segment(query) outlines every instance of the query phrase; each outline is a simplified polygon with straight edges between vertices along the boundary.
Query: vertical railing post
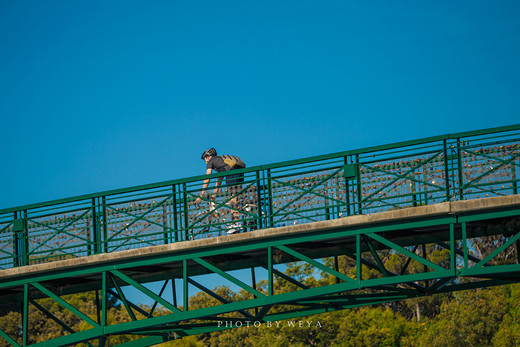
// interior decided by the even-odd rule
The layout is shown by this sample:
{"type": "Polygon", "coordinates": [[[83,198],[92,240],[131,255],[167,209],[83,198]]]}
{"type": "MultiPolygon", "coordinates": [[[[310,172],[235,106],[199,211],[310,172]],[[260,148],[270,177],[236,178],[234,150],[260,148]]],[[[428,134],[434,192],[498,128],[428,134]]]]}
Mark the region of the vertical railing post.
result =
{"type": "MultiPolygon", "coordinates": [[[[350,190],[349,185],[350,187],[350,181],[349,176],[348,178],[346,174],[344,174],[345,188],[345,198],[346,210],[347,216],[350,216],[351,215],[350,196],[349,197],[350,190]]],[[[344,167],[347,167],[348,163],[348,157],[346,156],[344,156],[344,167]]]]}
{"type": "Polygon", "coordinates": [[[325,218],[326,220],[330,220],[330,213],[331,215],[329,204],[329,197],[328,197],[330,193],[328,189],[327,188],[327,182],[324,182],[325,190],[323,195],[325,196],[324,201],[325,218]]]}
{"type": "Polygon", "coordinates": [[[16,211],[13,214],[13,230],[12,234],[13,236],[12,240],[13,254],[13,266],[16,267],[21,266],[21,257],[19,243],[19,234],[16,230],[16,227],[15,222],[18,218],[18,215],[16,211]]]}
{"type": "Polygon", "coordinates": [[[92,232],[93,254],[97,254],[101,253],[100,244],[101,233],[100,229],[99,220],[100,217],[98,213],[99,206],[96,202],[96,198],[92,198],[92,232]]]}
{"type": "Polygon", "coordinates": [[[512,174],[512,178],[513,194],[518,194],[518,180],[517,176],[515,159],[513,155],[511,155],[511,160],[512,174]]]}
{"type": "MultiPolygon", "coordinates": [[[[168,231],[169,231],[171,223],[169,223],[170,218],[169,215],[169,204],[171,207],[171,205],[169,198],[163,202],[162,209],[163,234],[164,240],[163,240],[165,245],[166,244],[170,243],[171,238],[168,231]]],[[[172,195],[172,199],[171,201],[173,201],[173,193],[172,195]]]]}
{"type": "Polygon", "coordinates": [[[362,201],[362,184],[359,161],[359,154],[356,154],[355,159],[356,176],[357,190],[357,196],[358,212],[359,214],[363,214],[362,201]]]}
{"type": "Polygon", "coordinates": [[[459,193],[459,200],[464,200],[463,191],[464,184],[463,181],[463,172],[462,153],[462,149],[460,138],[457,138],[457,161],[458,181],[459,181],[457,189],[459,193]]]}
{"type": "Polygon", "coordinates": [[[164,244],[168,244],[169,243],[168,232],[168,212],[167,203],[165,202],[162,207],[163,219],[162,217],[163,223],[163,228],[164,244]]]}
{"type": "Polygon", "coordinates": [[[449,172],[448,161],[449,161],[447,147],[447,141],[443,139],[443,145],[444,165],[445,185],[446,197],[446,201],[451,201],[450,186],[449,172]]]}
{"type": "Polygon", "coordinates": [[[105,252],[106,254],[109,250],[108,245],[108,222],[107,213],[106,202],[106,198],[104,195],[101,199],[102,215],[101,226],[102,224],[103,235],[100,241],[100,245],[101,245],[100,251],[101,253],[105,252]]]}
{"type": "Polygon", "coordinates": [[[175,242],[180,241],[179,236],[178,212],[177,209],[177,195],[176,186],[172,184],[172,197],[173,195],[172,202],[173,222],[173,227],[174,231],[173,238],[173,242],[175,242]]]}
{"type": "Polygon", "coordinates": [[[273,213],[274,215],[273,206],[273,201],[274,201],[272,184],[271,173],[270,169],[268,169],[267,172],[267,176],[268,196],[269,214],[268,218],[269,222],[269,227],[274,227],[274,222],[273,213]]]}
{"type": "Polygon", "coordinates": [[[263,204],[262,197],[262,193],[261,191],[262,187],[260,175],[260,171],[258,169],[256,172],[256,188],[257,214],[256,229],[263,229],[262,212],[263,204]]]}
{"type": "Polygon", "coordinates": [[[15,267],[28,265],[29,259],[28,255],[29,249],[28,227],[27,218],[27,211],[23,211],[17,212],[15,210],[13,217],[13,237],[14,265],[15,267]]]}
{"type": "MultiPolygon", "coordinates": [[[[411,187],[412,199],[412,206],[414,207],[418,206],[417,199],[417,192],[416,185],[417,183],[413,181],[410,182],[411,187]]],[[[416,178],[415,173],[414,174],[414,178],[416,178]]],[[[419,203],[420,205],[420,202],[419,203]]]]}
{"type": "Polygon", "coordinates": [[[187,236],[188,231],[187,228],[189,224],[189,215],[188,217],[189,212],[188,207],[188,203],[187,188],[186,183],[183,183],[183,210],[181,214],[182,215],[184,216],[184,228],[183,239],[184,241],[188,240],[188,234],[187,236]]]}
{"type": "MultiPolygon", "coordinates": [[[[422,194],[424,197],[424,205],[428,205],[429,204],[428,197],[428,186],[423,184],[423,194],[422,194]]],[[[427,168],[426,168],[423,163],[422,168],[422,180],[423,182],[427,182],[427,168]]]]}
{"type": "Polygon", "coordinates": [[[22,233],[22,247],[23,261],[23,265],[28,265],[29,263],[29,234],[28,215],[28,211],[24,209],[22,217],[23,219],[24,229],[22,233]]]}

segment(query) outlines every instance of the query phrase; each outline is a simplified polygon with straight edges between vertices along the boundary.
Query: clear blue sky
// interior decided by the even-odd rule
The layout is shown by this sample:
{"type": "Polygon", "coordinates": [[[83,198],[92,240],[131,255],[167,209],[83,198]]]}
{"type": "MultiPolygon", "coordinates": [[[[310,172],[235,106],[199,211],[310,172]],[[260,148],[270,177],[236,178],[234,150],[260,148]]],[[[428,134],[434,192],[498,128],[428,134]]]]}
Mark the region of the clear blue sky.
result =
{"type": "Polygon", "coordinates": [[[520,123],[520,1],[93,1],[32,1],[0,0],[0,103],[1,133],[0,208],[4,208],[203,174],[205,166],[199,156],[206,147],[215,147],[221,154],[236,154],[251,166],[442,134],[520,123]]]}

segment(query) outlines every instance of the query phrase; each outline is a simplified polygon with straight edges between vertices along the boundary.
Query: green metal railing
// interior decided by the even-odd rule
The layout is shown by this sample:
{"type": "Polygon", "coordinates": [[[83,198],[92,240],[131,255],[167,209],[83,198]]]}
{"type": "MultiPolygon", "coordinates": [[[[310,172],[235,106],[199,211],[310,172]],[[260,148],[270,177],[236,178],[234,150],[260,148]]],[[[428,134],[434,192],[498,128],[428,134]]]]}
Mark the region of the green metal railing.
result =
{"type": "MultiPolygon", "coordinates": [[[[309,158],[239,170],[244,174],[244,182],[239,186],[227,186],[224,180],[220,190],[215,196],[206,195],[200,204],[195,204],[205,176],[201,176],[118,190],[8,209],[0,210],[0,269],[124,250],[223,235],[238,221],[243,232],[339,218],[359,214],[369,214],[389,210],[457,200],[464,200],[517,194],[520,175],[520,125],[441,136],[309,158]]],[[[226,174],[211,174],[212,182],[226,174]]]]}

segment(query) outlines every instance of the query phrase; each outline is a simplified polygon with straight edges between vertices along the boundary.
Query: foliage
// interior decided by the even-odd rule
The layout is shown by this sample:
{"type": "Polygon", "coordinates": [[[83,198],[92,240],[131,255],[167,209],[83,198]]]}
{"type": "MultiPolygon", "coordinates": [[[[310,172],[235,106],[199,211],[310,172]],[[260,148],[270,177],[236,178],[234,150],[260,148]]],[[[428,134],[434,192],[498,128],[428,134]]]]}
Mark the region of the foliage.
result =
{"type": "MultiPolygon", "coordinates": [[[[163,343],[161,346],[199,347],[204,346],[266,346],[275,347],[298,346],[516,346],[520,338],[520,284],[516,284],[415,298],[403,301],[339,311],[275,322],[266,322],[193,336],[163,343]]],[[[37,305],[31,304],[29,313],[30,343],[38,343],[67,333],[64,328],[48,318],[47,310],[76,332],[91,328],[88,324],[53,300],[46,298],[35,300],[37,305]]],[[[234,292],[227,286],[213,288],[219,299],[201,291],[189,298],[189,309],[194,309],[218,305],[223,301],[240,301],[252,298],[252,294],[244,290],[234,292]]],[[[287,265],[285,274],[309,287],[315,287],[335,282],[335,278],[305,263],[296,262],[287,265]]],[[[3,308],[0,324],[1,329],[21,343],[21,331],[22,319],[18,305],[8,305],[3,308]]],[[[88,292],[62,297],[68,302],[95,321],[98,321],[95,292],[88,292]]],[[[393,273],[402,271],[405,259],[396,253],[382,251],[377,253],[386,270],[393,273]]],[[[126,309],[111,297],[108,318],[108,325],[132,321],[126,309]]],[[[442,266],[450,259],[443,247],[429,246],[420,251],[427,252],[430,260],[442,266]]],[[[343,256],[337,259],[337,270],[355,277],[355,261],[351,258],[343,256]]],[[[274,285],[275,294],[299,290],[296,285],[277,275],[274,285]]],[[[112,346],[139,338],[139,336],[122,334],[108,337],[106,345],[112,346]]],[[[368,266],[363,266],[364,279],[380,277],[382,272],[368,266]]],[[[423,265],[411,260],[406,268],[407,272],[423,271],[423,265]]],[[[292,308],[288,305],[273,307],[269,314],[279,313],[292,308]]],[[[267,293],[267,282],[261,280],[257,285],[257,291],[267,293]]],[[[323,263],[333,268],[335,259],[324,259],[323,263]]],[[[167,314],[166,310],[157,309],[153,315],[167,314]]],[[[374,263],[376,259],[367,254],[365,259],[374,263]]],[[[0,346],[8,346],[7,342],[0,337],[0,346]]],[[[236,315],[230,313],[222,316],[223,320],[236,315]]],[[[138,320],[144,317],[135,311],[138,320]]],[[[249,314],[254,315],[254,310],[246,310],[249,314]]],[[[142,306],[146,312],[150,308],[142,306]]],[[[96,346],[98,341],[90,341],[96,346]]]]}

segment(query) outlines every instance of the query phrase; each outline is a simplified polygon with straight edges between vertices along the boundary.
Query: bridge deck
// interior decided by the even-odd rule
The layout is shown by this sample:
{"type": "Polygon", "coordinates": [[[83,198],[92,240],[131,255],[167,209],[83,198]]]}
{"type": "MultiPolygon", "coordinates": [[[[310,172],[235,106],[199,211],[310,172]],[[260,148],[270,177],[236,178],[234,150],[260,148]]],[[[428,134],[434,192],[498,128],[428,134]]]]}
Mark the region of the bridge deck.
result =
{"type": "MultiPolygon", "coordinates": [[[[349,237],[334,238],[334,232],[391,224],[401,221],[411,222],[421,220],[459,216],[508,208],[520,208],[520,195],[505,196],[464,201],[447,202],[431,205],[421,206],[377,213],[368,215],[356,215],[328,221],[259,230],[251,232],[169,244],[103,254],[8,269],[0,271],[0,281],[8,281],[25,277],[31,277],[80,268],[103,265],[109,266],[113,264],[126,262],[130,265],[134,262],[135,273],[142,273],[142,280],[149,280],[149,276],[167,272],[169,276],[182,271],[174,271],[179,265],[163,263],[160,268],[141,267],[138,261],[153,258],[166,257],[181,253],[227,247],[253,242],[274,242],[279,239],[321,234],[325,237],[319,248],[313,246],[317,241],[310,241],[307,245],[299,244],[302,250],[310,256],[316,258],[322,252],[324,257],[334,255],[333,248],[338,248],[338,255],[347,252],[355,253],[355,241],[353,236],[349,237]]],[[[410,244],[417,244],[417,238],[435,236],[436,241],[445,241],[450,238],[447,231],[429,230],[425,226],[412,233],[409,229],[404,233],[397,233],[389,237],[397,239],[409,238],[415,239],[410,244]]],[[[241,259],[245,261],[233,261],[233,259],[222,259],[218,262],[227,270],[245,268],[256,265],[261,267],[261,263],[248,263],[245,259],[255,259],[254,252],[250,250],[245,254],[234,254],[234,260],[241,259]]],[[[77,278],[79,282],[88,281],[88,278],[77,278]]]]}

